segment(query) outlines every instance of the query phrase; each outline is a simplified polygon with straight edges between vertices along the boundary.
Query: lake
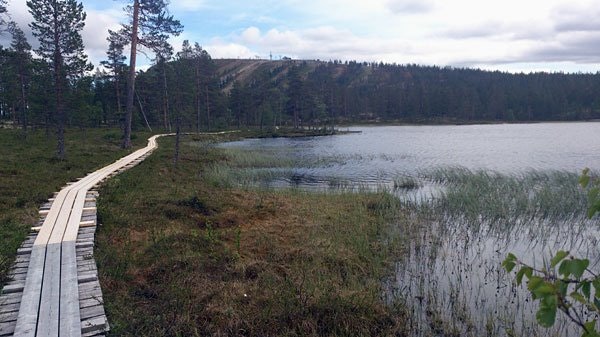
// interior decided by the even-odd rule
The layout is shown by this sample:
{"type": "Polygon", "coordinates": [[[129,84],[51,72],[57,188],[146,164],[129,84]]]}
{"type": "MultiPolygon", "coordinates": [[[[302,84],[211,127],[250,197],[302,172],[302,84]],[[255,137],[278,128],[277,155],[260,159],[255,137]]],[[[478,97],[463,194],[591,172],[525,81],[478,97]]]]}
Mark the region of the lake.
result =
{"type": "Polygon", "coordinates": [[[583,168],[600,169],[600,122],[447,126],[418,126],[352,127],[353,134],[312,138],[247,140],[218,145],[227,150],[248,154],[248,165],[240,168],[241,183],[276,188],[290,187],[331,191],[386,190],[404,200],[404,210],[419,224],[417,233],[411,233],[407,257],[397,262],[395,276],[386,283],[386,298],[402,299],[412,316],[411,326],[415,336],[445,336],[455,335],[478,336],[574,336],[578,330],[561,316],[552,329],[543,329],[535,324],[535,309],[528,293],[513,283],[514,275],[507,275],[499,265],[510,251],[527,262],[540,267],[551,253],[561,249],[592,259],[592,269],[598,270],[600,258],[598,221],[585,219],[585,194],[577,185],[577,177],[583,168]]]}
{"type": "Polygon", "coordinates": [[[395,126],[377,127],[369,126],[348,128],[362,133],[325,137],[301,138],[254,139],[224,144],[227,148],[249,149],[273,153],[286,158],[293,157],[300,163],[315,163],[321,159],[327,165],[311,165],[293,168],[294,178],[286,182],[296,186],[300,185],[313,186],[326,183],[333,177],[349,181],[355,184],[375,184],[391,182],[395,176],[412,175],[436,167],[463,167],[471,169],[487,169],[505,173],[513,173],[531,170],[565,170],[571,172],[579,172],[586,167],[600,167],[600,123],[541,123],[532,124],[469,125],[463,126],[395,126]]]}

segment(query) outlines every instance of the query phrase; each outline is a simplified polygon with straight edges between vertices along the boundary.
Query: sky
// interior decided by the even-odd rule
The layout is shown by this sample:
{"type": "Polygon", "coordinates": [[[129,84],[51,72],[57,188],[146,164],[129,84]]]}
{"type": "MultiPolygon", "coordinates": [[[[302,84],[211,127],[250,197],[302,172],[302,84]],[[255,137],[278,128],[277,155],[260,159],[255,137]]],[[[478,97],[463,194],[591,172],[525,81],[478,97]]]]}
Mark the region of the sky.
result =
{"type": "MultiPolygon", "coordinates": [[[[476,68],[514,72],[598,72],[600,65],[600,0],[333,0],[171,0],[169,12],[184,25],[184,33],[170,40],[177,51],[185,39],[199,43],[214,58],[247,58],[278,59],[285,56],[296,59],[347,60],[476,68]]],[[[123,0],[82,0],[87,15],[86,26],[82,34],[90,60],[96,65],[105,58],[107,29],[116,30],[125,19],[123,8],[127,2],[123,0]]],[[[24,0],[9,0],[9,11],[12,17],[30,37],[35,47],[35,42],[27,26],[31,19],[24,0]]],[[[142,66],[150,63],[151,57],[141,59],[142,66]]],[[[6,33],[0,41],[7,39],[6,33]]]]}

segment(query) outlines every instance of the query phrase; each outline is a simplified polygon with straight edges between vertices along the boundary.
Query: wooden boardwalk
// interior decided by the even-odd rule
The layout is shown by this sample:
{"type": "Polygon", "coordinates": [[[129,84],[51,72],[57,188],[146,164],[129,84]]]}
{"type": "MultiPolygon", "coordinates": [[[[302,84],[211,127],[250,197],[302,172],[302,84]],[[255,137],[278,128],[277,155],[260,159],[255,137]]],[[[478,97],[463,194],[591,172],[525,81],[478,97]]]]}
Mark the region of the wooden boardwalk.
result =
{"type": "Polygon", "coordinates": [[[11,273],[12,280],[4,288],[0,294],[0,336],[38,337],[47,336],[102,336],[109,328],[104,312],[102,297],[93,255],[94,235],[96,227],[96,213],[95,200],[97,193],[91,189],[108,178],[138,164],[148,156],[157,146],[156,135],[149,139],[146,147],[118,160],[114,163],[92,173],[74,183],[70,183],[52,198],[40,211],[41,218],[39,227],[32,228],[32,232],[18,251],[18,257],[11,273]]]}

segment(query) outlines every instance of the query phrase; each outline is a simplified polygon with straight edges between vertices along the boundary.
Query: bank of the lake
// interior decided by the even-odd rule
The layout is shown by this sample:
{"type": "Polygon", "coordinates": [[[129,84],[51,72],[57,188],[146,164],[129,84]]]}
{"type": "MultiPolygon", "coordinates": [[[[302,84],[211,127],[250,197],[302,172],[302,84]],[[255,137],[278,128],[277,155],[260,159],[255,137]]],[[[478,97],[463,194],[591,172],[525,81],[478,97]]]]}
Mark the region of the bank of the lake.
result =
{"type": "Polygon", "coordinates": [[[185,136],[182,143],[180,161],[176,167],[172,164],[173,139],[161,139],[159,149],[136,168],[110,180],[100,191],[99,207],[100,227],[96,252],[109,320],[115,335],[166,336],[244,335],[249,336],[357,336],[403,335],[406,331],[402,307],[385,302],[382,281],[393,273],[394,260],[403,251],[399,236],[391,235],[389,223],[407,220],[398,212],[397,199],[386,193],[339,194],[329,195],[290,190],[266,190],[227,186],[208,178],[210,169],[232,159],[217,148],[197,144],[211,140],[206,137],[185,136]]]}

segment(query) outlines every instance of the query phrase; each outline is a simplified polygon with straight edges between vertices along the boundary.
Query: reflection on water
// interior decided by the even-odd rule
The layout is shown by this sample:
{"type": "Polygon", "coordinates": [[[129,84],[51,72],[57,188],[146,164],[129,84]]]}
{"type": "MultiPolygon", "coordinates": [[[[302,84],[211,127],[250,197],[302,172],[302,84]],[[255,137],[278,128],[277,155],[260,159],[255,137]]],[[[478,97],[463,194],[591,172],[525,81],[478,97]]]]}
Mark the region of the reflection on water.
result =
{"type": "Polygon", "coordinates": [[[539,328],[535,322],[535,306],[524,289],[516,286],[500,266],[509,251],[540,267],[551,253],[560,249],[591,258],[593,269],[597,270],[600,259],[598,245],[599,231],[597,221],[584,220],[585,194],[577,188],[577,174],[583,167],[600,168],[600,123],[554,123],[519,125],[360,127],[362,133],[322,138],[249,140],[219,145],[229,150],[249,153],[252,158],[266,154],[271,158],[260,165],[253,163],[239,168],[253,183],[268,187],[293,187],[322,190],[361,190],[387,189],[406,201],[407,211],[424,224],[416,237],[410,241],[410,252],[406,258],[398,262],[395,280],[389,284],[389,293],[402,297],[413,315],[412,326],[415,336],[576,336],[578,330],[561,316],[552,329],[539,328]]]}

